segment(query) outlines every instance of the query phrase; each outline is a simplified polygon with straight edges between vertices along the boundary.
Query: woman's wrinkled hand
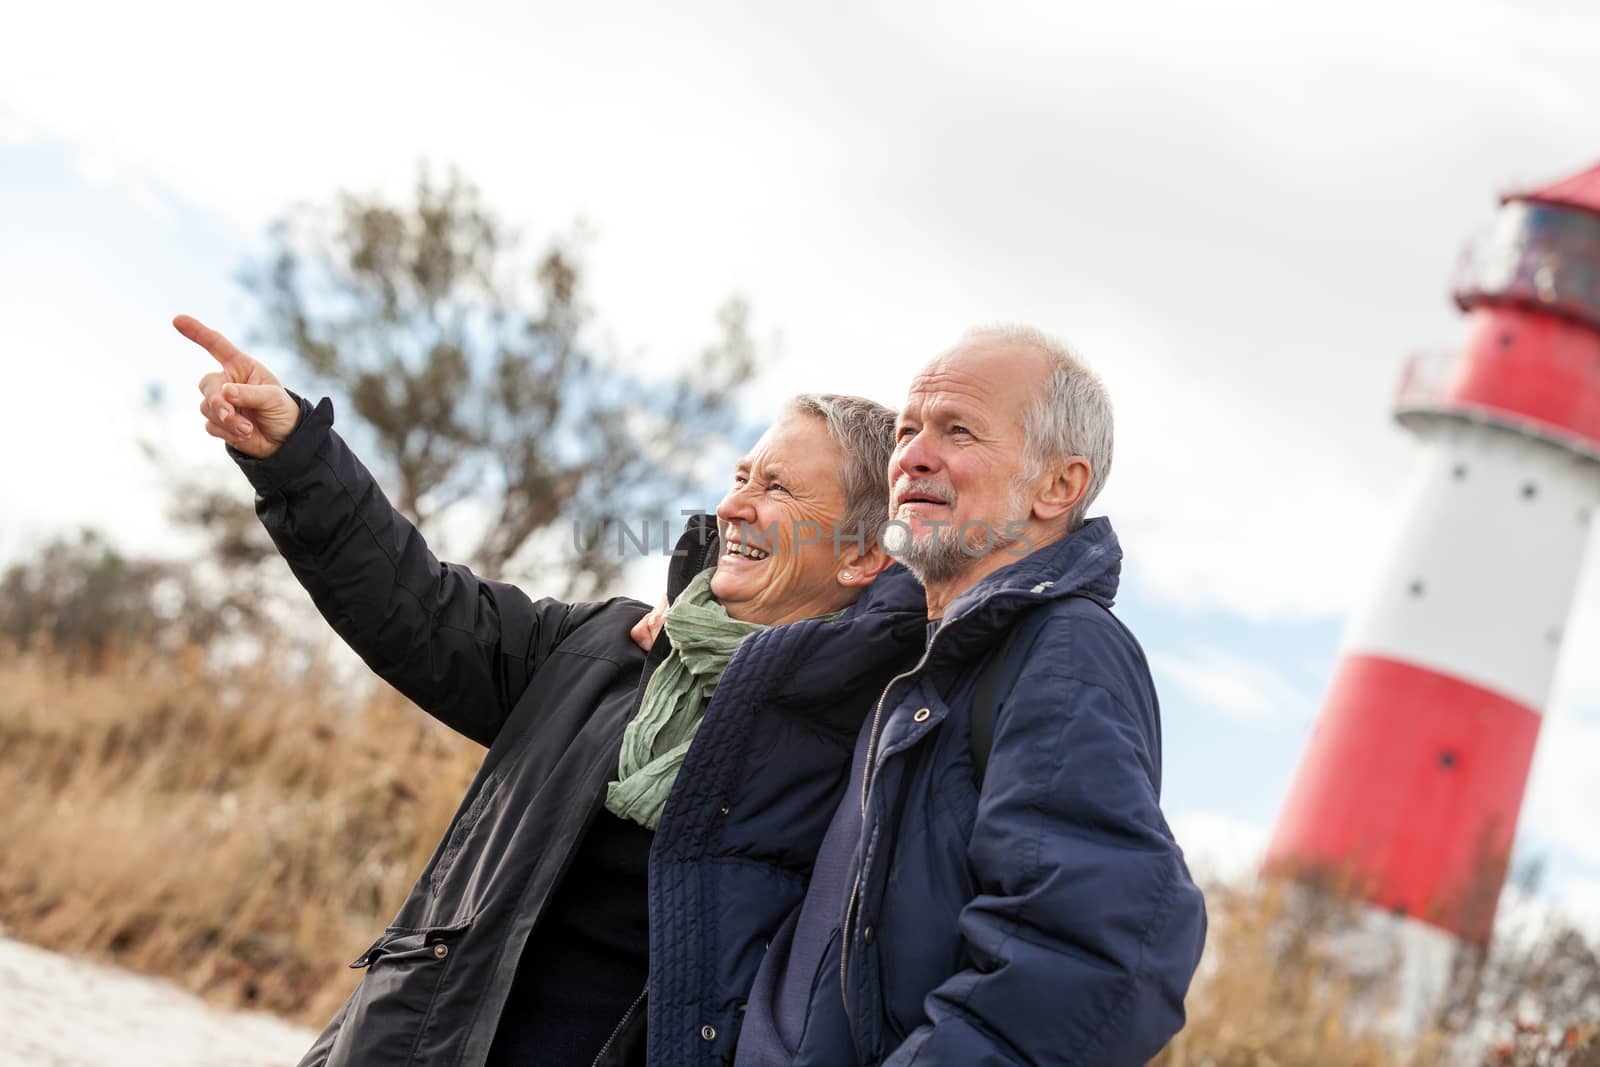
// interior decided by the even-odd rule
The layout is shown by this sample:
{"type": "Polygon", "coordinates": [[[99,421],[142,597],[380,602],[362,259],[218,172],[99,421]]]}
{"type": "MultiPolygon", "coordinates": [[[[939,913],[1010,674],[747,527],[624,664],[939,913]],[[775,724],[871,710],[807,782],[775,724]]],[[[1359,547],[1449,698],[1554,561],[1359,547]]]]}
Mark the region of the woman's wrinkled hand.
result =
{"type": "Polygon", "coordinates": [[[250,457],[265,458],[276,452],[297,425],[300,415],[299,405],[264,366],[241,351],[221,334],[187,315],[178,315],[172,322],[178,332],[210,353],[222,370],[205,375],[199,382],[206,431],[250,457]]]}

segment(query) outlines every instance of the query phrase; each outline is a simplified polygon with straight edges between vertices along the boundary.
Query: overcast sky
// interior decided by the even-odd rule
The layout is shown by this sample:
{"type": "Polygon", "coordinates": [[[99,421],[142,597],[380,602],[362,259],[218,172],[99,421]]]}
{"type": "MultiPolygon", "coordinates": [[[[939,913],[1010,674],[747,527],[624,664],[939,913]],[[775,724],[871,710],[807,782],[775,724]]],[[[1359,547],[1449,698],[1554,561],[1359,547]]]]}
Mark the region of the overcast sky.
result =
{"type": "MultiPolygon", "coordinates": [[[[1461,245],[1491,218],[1499,193],[1564,175],[1600,158],[1600,8],[1585,2],[1290,4],[571,4],[274,4],[249,10],[211,4],[39,5],[10,16],[0,43],[0,345],[10,403],[0,439],[0,552],[14,554],[69,523],[101,524],[134,550],[171,549],[158,488],[132,442],[152,433],[185,462],[223,464],[187,399],[205,364],[166,324],[180,310],[241,336],[254,317],[233,276],[286,206],[346,189],[404,192],[422,160],[459,167],[532,242],[585,221],[592,296],[610,344],[641,368],[672,365],[710,337],[713,309],[731,292],[748,295],[769,357],[749,412],[758,421],[787,394],[808,389],[864,393],[896,406],[918,365],[976,323],[1023,320],[1069,340],[1108,379],[1119,415],[1117,467],[1102,501],[1129,552],[1120,611],[1146,643],[1164,700],[1168,812],[1190,850],[1222,865],[1245,866],[1272,824],[1336,660],[1341,625],[1379,567],[1406,491],[1413,447],[1388,414],[1403,360],[1413,351],[1452,347],[1461,333],[1447,283],[1461,245]],[[154,426],[140,407],[149,382],[161,382],[180,410],[154,426]]],[[[1590,558],[1524,814],[1521,852],[1549,857],[1553,893],[1600,918],[1600,775],[1600,567],[1590,558]]],[[[653,599],[659,574],[643,574],[636,594],[653,599]]]]}

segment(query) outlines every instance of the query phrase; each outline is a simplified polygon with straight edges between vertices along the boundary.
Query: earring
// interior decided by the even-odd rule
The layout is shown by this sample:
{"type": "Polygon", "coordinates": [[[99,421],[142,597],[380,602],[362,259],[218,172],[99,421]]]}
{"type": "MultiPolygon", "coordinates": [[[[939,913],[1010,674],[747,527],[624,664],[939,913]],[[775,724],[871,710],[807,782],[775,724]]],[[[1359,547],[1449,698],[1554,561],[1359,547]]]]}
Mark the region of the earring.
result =
{"type": "Polygon", "coordinates": [[[852,572],[845,571],[840,574],[841,580],[848,581],[853,578],[852,572]]]}

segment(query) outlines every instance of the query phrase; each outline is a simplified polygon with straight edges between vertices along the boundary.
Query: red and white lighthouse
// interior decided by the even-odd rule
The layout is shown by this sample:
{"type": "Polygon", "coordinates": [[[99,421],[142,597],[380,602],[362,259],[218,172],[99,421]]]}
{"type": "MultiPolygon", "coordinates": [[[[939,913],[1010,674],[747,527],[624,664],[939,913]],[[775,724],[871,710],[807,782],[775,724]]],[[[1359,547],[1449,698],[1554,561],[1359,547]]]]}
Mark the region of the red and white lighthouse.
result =
{"type": "Polygon", "coordinates": [[[1265,868],[1311,884],[1334,886],[1367,901],[1415,957],[1405,970],[1440,977],[1460,945],[1487,945],[1536,742],[1600,491],[1600,171],[1600,165],[1545,188],[1506,197],[1494,226],[1464,253],[1454,295],[1468,322],[1465,342],[1449,359],[1414,359],[1399,389],[1395,417],[1418,438],[1417,472],[1399,537],[1378,584],[1348,627],[1342,660],[1271,840],[1265,868]]]}

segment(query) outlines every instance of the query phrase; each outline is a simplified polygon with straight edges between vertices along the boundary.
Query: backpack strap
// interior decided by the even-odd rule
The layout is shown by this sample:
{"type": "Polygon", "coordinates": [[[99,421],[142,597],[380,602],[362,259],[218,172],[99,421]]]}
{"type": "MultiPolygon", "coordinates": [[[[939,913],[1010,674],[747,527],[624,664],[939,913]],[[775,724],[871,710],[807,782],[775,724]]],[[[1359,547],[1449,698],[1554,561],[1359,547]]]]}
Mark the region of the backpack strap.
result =
{"type": "MultiPolygon", "coordinates": [[[[977,784],[981,790],[993,744],[995,722],[999,706],[1009,695],[1009,684],[1004,695],[1000,694],[1001,679],[1008,676],[1012,686],[1021,670],[1010,670],[1014,648],[1028,648],[1048,617],[1044,604],[1030,610],[1026,618],[1012,628],[985,664],[976,686],[970,717],[970,742],[977,784]]],[[[1105,604],[1095,597],[1080,593],[1068,595],[1081,597],[1101,605],[1120,627],[1120,622],[1105,604]]]]}
{"type": "Polygon", "coordinates": [[[1013,627],[985,665],[977,684],[970,716],[970,742],[977,783],[981,789],[992,747],[999,681],[1020,627],[1013,627]]]}

